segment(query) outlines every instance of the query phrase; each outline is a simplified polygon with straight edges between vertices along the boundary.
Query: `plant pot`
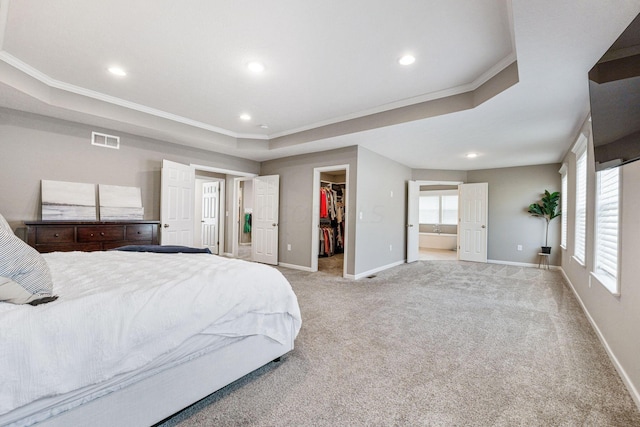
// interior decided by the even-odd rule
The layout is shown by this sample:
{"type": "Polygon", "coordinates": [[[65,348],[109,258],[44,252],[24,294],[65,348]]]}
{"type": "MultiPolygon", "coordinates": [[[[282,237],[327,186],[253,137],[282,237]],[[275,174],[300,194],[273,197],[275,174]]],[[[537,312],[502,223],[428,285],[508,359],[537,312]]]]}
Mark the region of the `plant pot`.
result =
{"type": "Polygon", "coordinates": [[[541,248],[541,252],[545,254],[550,254],[551,252],[551,247],[546,246],[542,246],[541,248]]]}

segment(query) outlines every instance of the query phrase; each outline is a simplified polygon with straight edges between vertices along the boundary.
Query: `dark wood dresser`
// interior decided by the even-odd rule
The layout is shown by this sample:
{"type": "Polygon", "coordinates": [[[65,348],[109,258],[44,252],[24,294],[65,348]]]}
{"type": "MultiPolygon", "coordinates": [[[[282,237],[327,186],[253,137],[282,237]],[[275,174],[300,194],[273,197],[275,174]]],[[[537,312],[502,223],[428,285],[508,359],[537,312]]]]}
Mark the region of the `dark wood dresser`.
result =
{"type": "Polygon", "coordinates": [[[67,221],[41,221],[39,222],[25,222],[26,228],[26,242],[40,253],[59,251],[96,251],[112,249],[120,246],[131,245],[158,244],[160,221],[91,221],[87,222],[67,221]]]}

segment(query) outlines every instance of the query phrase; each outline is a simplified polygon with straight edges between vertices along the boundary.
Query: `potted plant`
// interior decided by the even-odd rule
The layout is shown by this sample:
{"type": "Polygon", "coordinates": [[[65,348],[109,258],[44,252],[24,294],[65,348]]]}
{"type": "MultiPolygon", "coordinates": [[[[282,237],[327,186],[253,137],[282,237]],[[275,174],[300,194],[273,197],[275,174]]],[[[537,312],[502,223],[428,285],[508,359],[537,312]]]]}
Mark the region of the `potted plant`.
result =
{"type": "Polygon", "coordinates": [[[532,216],[544,218],[546,222],[545,237],[545,245],[541,247],[543,253],[549,254],[552,248],[548,246],[548,239],[549,223],[555,218],[561,215],[561,212],[558,208],[558,204],[560,197],[560,192],[555,192],[551,193],[545,189],[544,195],[539,202],[529,205],[528,211],[532,216]]]}

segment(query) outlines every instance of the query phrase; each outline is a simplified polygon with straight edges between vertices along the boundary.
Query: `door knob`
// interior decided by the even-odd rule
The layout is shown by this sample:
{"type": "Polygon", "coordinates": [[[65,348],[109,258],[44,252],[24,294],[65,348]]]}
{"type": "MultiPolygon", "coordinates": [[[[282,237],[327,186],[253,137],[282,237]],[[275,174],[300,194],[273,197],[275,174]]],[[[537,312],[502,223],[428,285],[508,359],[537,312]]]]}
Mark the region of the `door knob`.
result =
{"type": "Polygon", "coordinates": [[[275,227],[279,224],[276,223],[273,223],[272,226],[275,227]]]}
{"type": "Polygon", "coordinates": [[[484,225],[482,225],[481,228],[483,228],[483,229],[487,227],[484,225]]]}
{"type": "Polygon", "coordinates": [[[165,228],[169,228],[169,224],[164,224],[163,227],[165,228]]]}

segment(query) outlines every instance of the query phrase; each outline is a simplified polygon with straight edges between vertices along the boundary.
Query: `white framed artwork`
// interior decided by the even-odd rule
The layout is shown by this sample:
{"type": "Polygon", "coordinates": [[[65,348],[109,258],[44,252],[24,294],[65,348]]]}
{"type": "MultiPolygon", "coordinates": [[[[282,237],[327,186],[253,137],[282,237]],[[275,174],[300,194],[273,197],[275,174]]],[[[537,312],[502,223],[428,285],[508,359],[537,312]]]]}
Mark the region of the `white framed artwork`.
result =
{"type": "Polygon", "coordinates": [[[100,220],[108,221],[111,220],[142,220],[144,215],[144,209],[142,205],[141,188],[137,187],[130,187],[99,184],[98,188],[100,212],[100,220]]]}
{"type": "Polygon", "coordinates": [[[84,221],[95,221],[97,218],[97,214],[95,194],[95,184],[78,183],[46,180],[41,180],[42,216],[43,221],[67,220],[84,221]]]}

